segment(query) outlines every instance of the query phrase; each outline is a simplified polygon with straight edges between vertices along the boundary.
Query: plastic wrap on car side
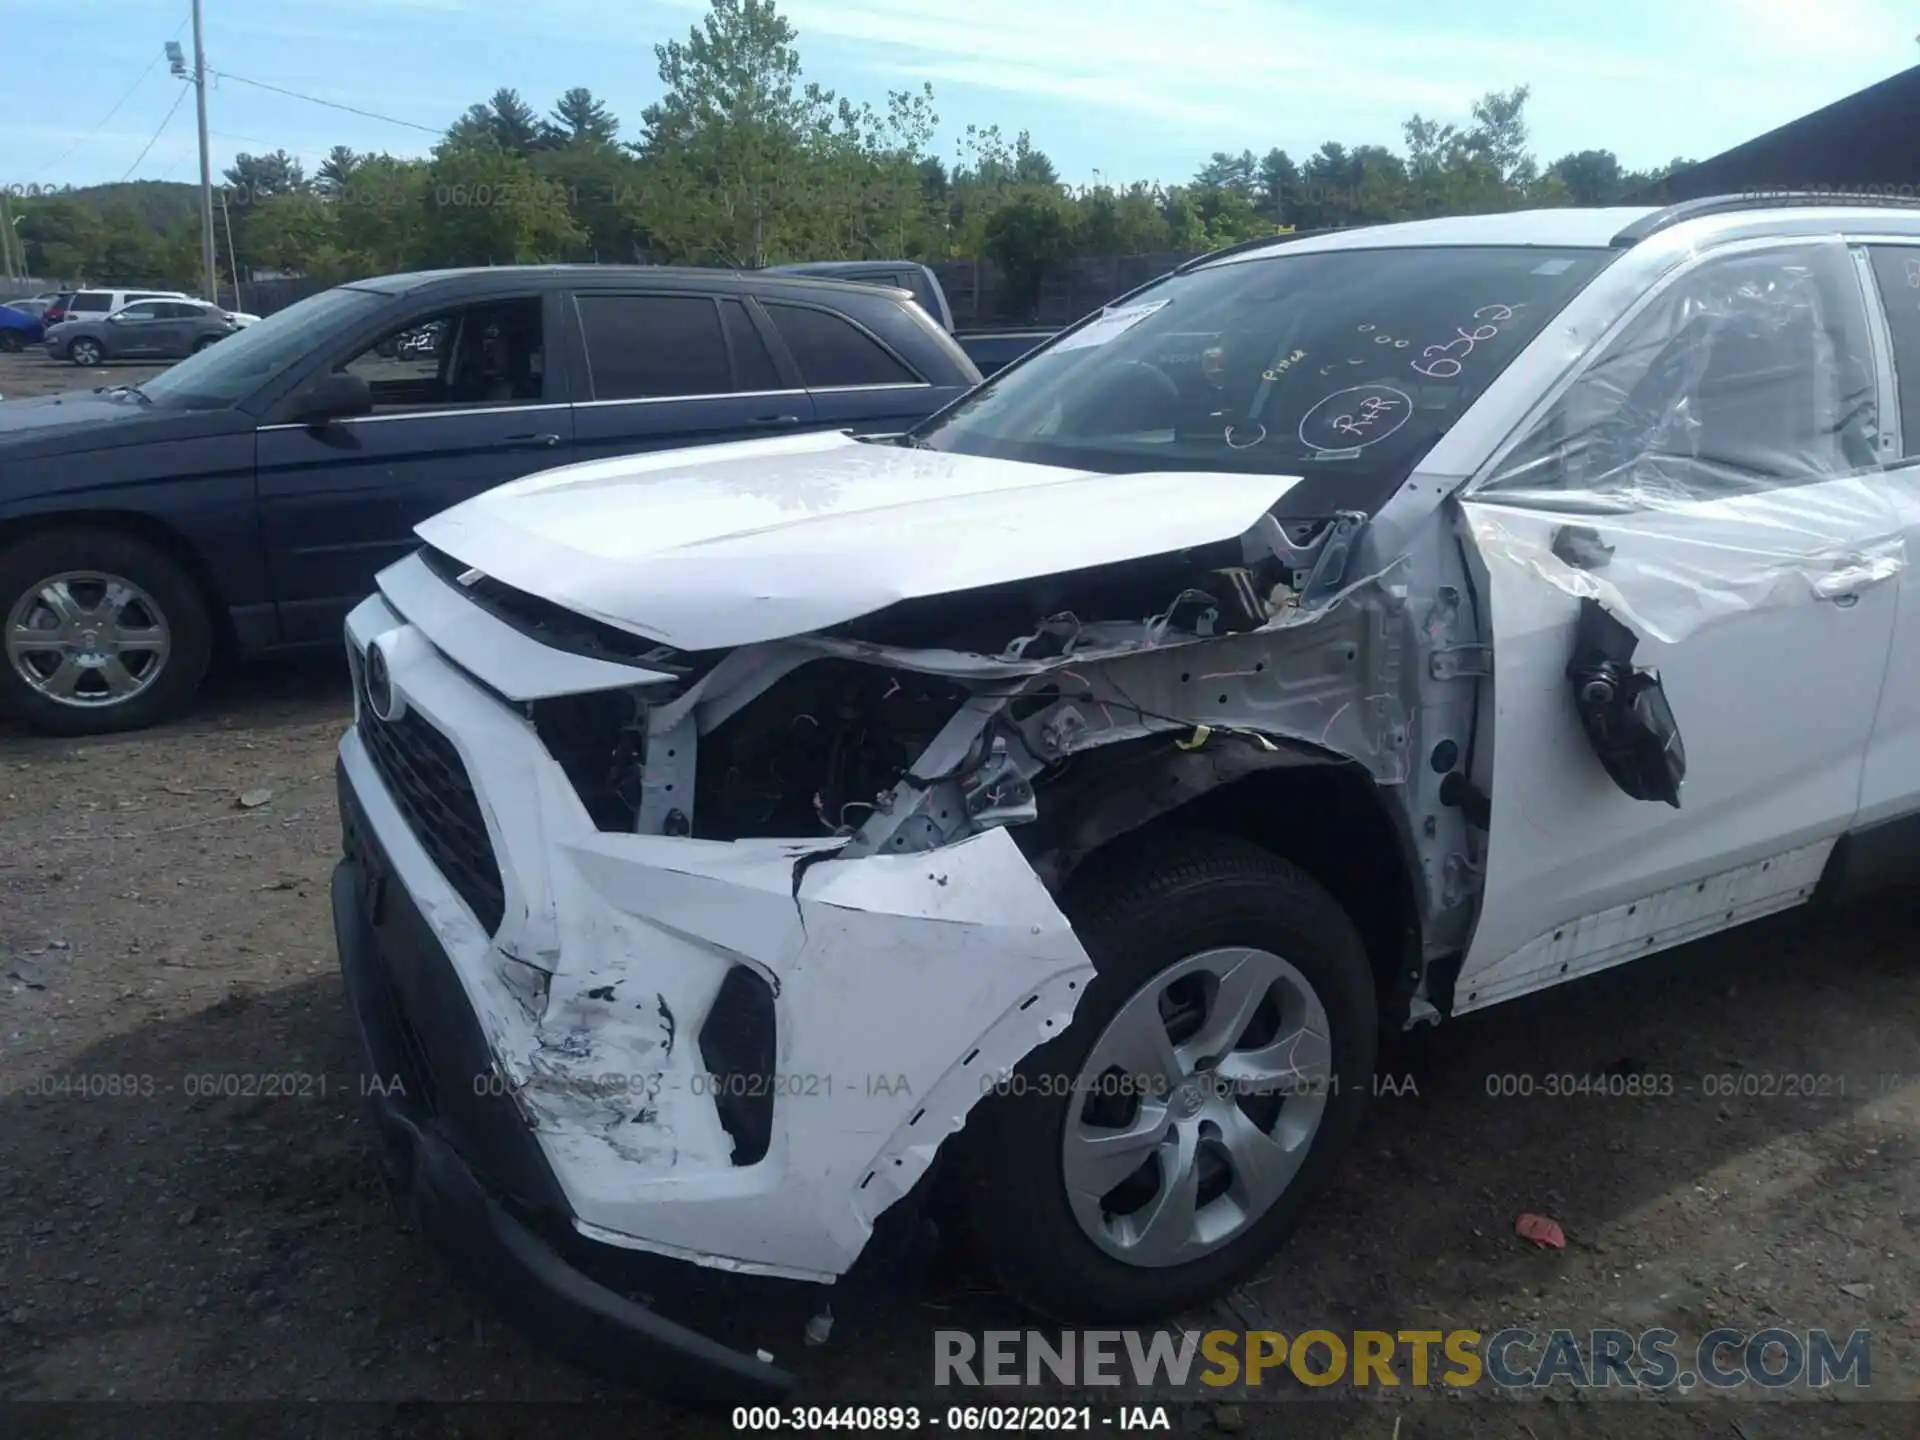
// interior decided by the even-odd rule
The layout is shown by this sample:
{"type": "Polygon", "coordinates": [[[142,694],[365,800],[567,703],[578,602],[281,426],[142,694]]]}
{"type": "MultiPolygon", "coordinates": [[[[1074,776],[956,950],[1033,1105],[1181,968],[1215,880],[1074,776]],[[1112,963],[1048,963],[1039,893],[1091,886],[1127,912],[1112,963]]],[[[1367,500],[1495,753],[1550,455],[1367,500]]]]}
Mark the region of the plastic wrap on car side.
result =
{"type": "Polygon", "coordinates": [[[1907,564],[1900,519],[1875,482],[1879,438],[1875,379],[1858,282],[1842,242],[1819,241],[1710,260],[1657,294],[1470,495],[1469,513],[1482,553],[1507,557],[1575,597],[1591,597],[1649,636],[1672,643],[1718,617],[1825,592],[1822,587],[1892,576],[1907,564]],[[1564,513],[1567,526],[1543,536],[1541,513],[1564,513]]]}

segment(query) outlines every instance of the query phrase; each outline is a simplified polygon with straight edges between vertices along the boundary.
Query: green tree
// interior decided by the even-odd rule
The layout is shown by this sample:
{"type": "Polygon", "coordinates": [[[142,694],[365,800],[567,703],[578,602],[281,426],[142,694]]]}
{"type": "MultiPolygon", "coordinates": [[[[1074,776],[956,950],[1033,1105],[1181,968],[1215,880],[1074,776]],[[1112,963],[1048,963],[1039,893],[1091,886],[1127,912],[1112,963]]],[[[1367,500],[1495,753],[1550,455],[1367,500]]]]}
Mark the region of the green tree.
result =
{"type": "Polygon", "coordinates": [[[1559,179],[1566,187],[1571,203],[1581,206],[1601,206],[1616,203],[1623,193],[1623,181],[1627,177],[1616,155],[1609,150],[1587,150],[1562,156],[1547,167],[1546,175],[1559,179]]]}
{"type": "Polygon", "coordinates": [[[1256,182],[1262,211],[1280,224],[1294,224],[1292,214],[1300,183],[1300,171],[1285,150],[1276,147],[1268,151],[1259,164],[1256,182]]]}
{"type": "Polygon", "coordinates": [[[1031,314],[1035,310],[1046,273],[1052,266],[1073,256],[1075,235],[1070,203],[1056,190],[1036,185],[1023,188],[1015,197],[997,206],[985,224],[985,254],[996,264],[1001,277],[1003,303],[1016,313],[1031,314]]]}
{"type": "Polygon", "coordinates": [[[104,248],[104,229],[98,209],[62,195],[46,199],[23,202],[17,233],[23,242],[30,271],[35,275],[74,281],[90,278],[98,265],[104,248]]]}
{"type": "MultiPolygon", "coordinates": [[[[226,216],[225,224],[232,228],[234,264],[242,275],[264,263],[255,254],[251,233],[253,217],[277,196],[305,193],[310,187],[301,162],[283,149],[264,154],[240,153],[224,172],[226,216]]],[[[216,213],[217,238],[224,239],[221,217],[216,213]]]]}
{"type": "Polygon", "coordinates": [[[1243,150],[1238,156],[1216,150],[1196,175],[1193,184],[1203,189],[1232,191],[1250,198],[1254,196],[1261,177],[1260,168],[1251,150],[1243,150]]]}
{"type": "Polygon", "coordinates": [[[644,165],[638,220],[669,258],[757,266],[792,252],[818,224],[824,193],[809,150],[832,139],[837,117],[833,94],[803,81],[794,29],[769,0],[717,0],[684,41],[669,41],[655,47],[663,95],[643,111],[644,137],[637,148],[644,165]]]}
{"type": "Polygon", "coordinates": [[[541,130],[540,140],[544,148],[553,148],[564,144],[606,146],[615,144],[620,125],[609,108],[584,87],[574,87],[563,93],[541,130]]]}
{"type": "Polygon", "coordinates": [[[643,219],[642,188],[646,179],[641,161],[615,144],[583,141],[541,151],[532,158],[532,168],[539,181],[564,202],[580,237],[569,258],[604,263],[632,263],[642,260],[651,248],[643,219]]]}
{"type": "Polygon", "coordinates": [[[352,148],[344,145],[333,147],[326,158],[317,169],[314,182],[316,191],[322,195],[331,198],[338,197],[349,185],[351,176],[360,158],[352,148]]]}
{"type": "Polygon", "coordinates": [[[163,269],[164,255],[162,241],[130,205],[113,204],[103,214],[101,247],[91,278],[102,285],[148,284],[163,269]]]}
{"type": "Polygon", "coordinates": [[[515,89],[504,87],[495,92],[488,102],[471,106],[449,130],[446,138],[461,147],[471,147],[488,140],[510,155],[525,157],[540,145],[543,134],[542,124],[536,114],[515,89]]]}
{"type": "Polygon", "coordinates": [[[423,263],[431,190],[426,162],[383,155],[360,155],[349,175],[349,185],[335,205],[335,232],[344,267],[357,274],[382,274],[409,270],[423,263]]]}
{"type": "Polygon", "coordinates": [[[528,160],[488,139],[471,142],[450,138],[437,145],[426,175],[426,213],[419,239],[426,265],[518,264],[547,262],[574,252],[583,237],[569,212],[563,192],[539,182],[528,160]]]}
{"type": "Polygon", "coordinates": [[[250,236],[255,264],[335,283],[365,272],[342,247],[340,216],[347,207],[318,193],[300,192],[277,195],[250,215],[250,236]]]}

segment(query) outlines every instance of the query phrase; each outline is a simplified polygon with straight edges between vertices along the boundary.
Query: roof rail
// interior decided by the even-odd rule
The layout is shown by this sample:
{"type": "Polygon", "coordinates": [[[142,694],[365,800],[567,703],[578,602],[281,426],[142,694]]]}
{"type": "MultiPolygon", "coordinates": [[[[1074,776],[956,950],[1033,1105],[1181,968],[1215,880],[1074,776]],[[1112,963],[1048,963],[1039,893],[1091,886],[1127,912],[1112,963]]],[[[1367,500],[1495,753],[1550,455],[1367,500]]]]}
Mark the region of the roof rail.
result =
{"type": "Polygon", "coordinates": [[[1781,189],[1750,191],[1695,199],[1668,205],[1622,228],[1610,241],[1613,248],[1628,248],[1660,232],[1686,221],[1713,215],[1782,208],[1809,207],[1870,207],[1920,210],[1920,198],[1848,193],[1838,191],[1800,192],[1781,189]]]}
{"type": "Polygon", "coordinates": [[[1300,231],[1255,237],[1228,245],[1194,257],[1180,264],[1170,274],[1183,274],[1204,264],[1237,254],[1349,229],[1364,228],[1357,227],[1329,226],[1300,231]]]}

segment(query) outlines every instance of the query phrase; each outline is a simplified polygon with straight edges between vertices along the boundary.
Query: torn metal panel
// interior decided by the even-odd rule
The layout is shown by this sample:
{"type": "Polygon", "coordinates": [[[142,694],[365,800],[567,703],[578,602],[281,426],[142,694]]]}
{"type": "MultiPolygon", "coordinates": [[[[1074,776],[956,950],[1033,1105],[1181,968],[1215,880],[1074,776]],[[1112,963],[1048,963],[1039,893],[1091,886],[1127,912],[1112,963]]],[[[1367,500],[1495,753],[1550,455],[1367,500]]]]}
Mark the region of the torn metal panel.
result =
{"type": "Polygon", "coordinates": [[[571,847],[572,868],[591,891],[596,961],[547,1006],[527,1100],[545,1120],[542,1136],[582,1221],[637,1248],[693,1252],[769,1272],[830,1279],[857,1258],[874,1217],[916,1179],[937,1146],[987,1090],[986,1061],[1009,1066],[1065,1025],[1093,970],[1071,929],[1006,831],[992,830],[930,855],[841,859],[823,846],[792,896],[794,846],[781,842],[702,843],[637,836],[594,836],[571,847]],[[698,1027],[729,964],[746,959],[775,981],[778,1048],[771,1147],[759,1164],[733,1168],[688,1032],[698,1027]],[[632,1062],[660,1078],[603,1098],[593,1078],[632,1062]],[[674,1015],[681,1044],[667,1045],[662,1013],[674,1015]],[[643,1103],[617,1119],[619,1099],[643,1103]],[[555,1086],[575,1107],[560,1113],[555,1086]]]}
{"type": "Polygon", "coordinates": [[[1535,501],[1489,489],[1465,505],[1481,553],[1520,568],[1576,600],[1590,598],[1647,638],[1676,644],[1704,628],[1747,613],[1795,606],[1809,599],[1831,601],[1894,581],[1909,563],[1900,520],[1882,489],[1860,477],[1841,478],[1779,491],[1621,511],[1565,510],[1551,498],[1535,501]],[[1551,517],[1553,524],[1530,523],[1536,517],[1551,517]]]}
{"type": "Polygon", "coordinates": [[[1290,611],[1261,630],[1176,646],[1087,652],[1023,663],[1026,677],[967,705],[855,835],[853,847],[863,853],[935,847],[978,825],[1031,817],[1033,777],[1071,754],[1155,734],[1206,729],[1293,739],[1360,764],[1384,785],[1404,784],[1410,767],[1410,681],[1404,598],[1376,577],[1352,587],[1322,611],[1290,611]]]}

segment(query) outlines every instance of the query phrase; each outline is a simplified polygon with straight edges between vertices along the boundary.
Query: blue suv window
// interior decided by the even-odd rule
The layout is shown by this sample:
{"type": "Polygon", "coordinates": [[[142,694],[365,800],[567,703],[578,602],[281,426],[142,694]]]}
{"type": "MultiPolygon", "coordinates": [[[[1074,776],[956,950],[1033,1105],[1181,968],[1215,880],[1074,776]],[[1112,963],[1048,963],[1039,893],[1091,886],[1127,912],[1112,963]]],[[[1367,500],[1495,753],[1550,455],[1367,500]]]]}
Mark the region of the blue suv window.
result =
{"type": "Polygon", "coordinates": [[[810,390],[852,386],[922,383],[918,377],[861,330],[843,318],[823,310],[778,302],[762,301],[800,371],[803,382],[810,390]]]}
{"type": "Polygon", "coordinates": [[[732,364],[718,306],[709,296],[582,294],[576,298],[585,339],[592,395],[597,401],[725,394],[734,391],[732,364]]]}

